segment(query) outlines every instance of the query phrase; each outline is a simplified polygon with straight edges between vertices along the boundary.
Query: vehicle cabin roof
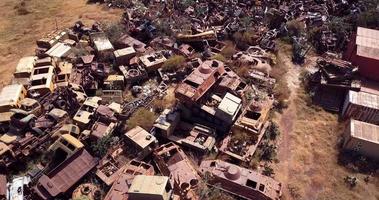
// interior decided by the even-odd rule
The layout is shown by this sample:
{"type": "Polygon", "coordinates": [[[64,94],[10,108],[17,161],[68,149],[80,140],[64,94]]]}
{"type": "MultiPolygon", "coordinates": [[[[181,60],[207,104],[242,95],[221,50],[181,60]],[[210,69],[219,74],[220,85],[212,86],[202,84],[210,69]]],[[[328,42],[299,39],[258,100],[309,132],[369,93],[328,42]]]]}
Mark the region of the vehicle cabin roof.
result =
{"type": "Polygon", "coordinates": [[[375,109],[379,109],[379,96],[377,95],[364,92],[358,92],[350,90],[348,96],[350,102],[354,104],[358,105],[375,109]]]}
{"type": "Polygon", "coordinates": [[[59,70],[59,75],[64,74],[71,74],[73,66],[73,64],[68,62],[60,62],[58,66],[60,71],[59,70]]]}
{"type": "Polygon", "coordinates": [[[56,44],[47,51],[46,54],[52,57],[60,58],[65,57],[69,54],[72,48],[67,44],[59,42],[56,44]]]}
{"type": "Polygon", "coordinates": [[[56,133],[58,133],[62,134],[62,133],[66,134],[70,134],[79,135],[80,133],[80,128],[77,126],[73,124],[65,124],[59,129],[58,129],[56,133]]]}
{"type": "Polygon", "coordinates": [[[281,192],[281,184],[277,181],[269,177],[262,175],[258,172],[254,171],[231,164],[221,160],[208,160],[201,163],[200,168],[201,173],[211,172],[211,174],[217,177],[252,189],[263,194],[271,199],[279,199],[281,192]]]}
{"type": "MultiPolygon", "coordinates": [[[[133,180],[129,190],[128,192],[131,198],[131,199],[135,199],[132,197],[136,194],[154,195],[161,196],[165,193],[165,188],[168,183],[169,179],[168,177],[164,176],[155,176],[137,175],[133,180]]],[[[136,198],[136,200],[138,199],[140,198],[136,198]]]]}
{"type": "Polygon", "coordinates": [[[28,98],[26,98],[20,101],[20,103],[21,105],[29,107],[37,103],[38,103],[38,101],[34,99],[28,98]]]}
{"type": "Polygon", "coordinates": [[[95,49],[98,51],[102,51],[113,50],[113,46],[109,40],[103,32],[98,32],[100,33],[94,33],[90,34],[91,40],[93,41],[95,49]]]}
{"type": "Polygon", "coordinates": [[[8,145],[4,144],[6,143],[0,142],[0,155],[1,155],[8,151],[9,149],[8,145]]]}
{"type": "Polygon", "coordinates": [[[222,100],[218,107],[218,109],[219,109],[231,116],[235,115],[238,111],[240,107],[242,100],[239,98],[229,93],[228,92],[222,100]]]}
{"type": "Polygon", "coordinates": [[[78,110],[73,119],[75,121],[87,124],[89,123],[91,119],[90,120],[90,116],[93,114],[87,111],[82,110],[78,110]]]}
{"type": "Polygon", "coordinates": [[[84,105],[91,106],[89,107],[97,108],[99,104],[99,100],[100,101],[103,99],[100,97],[95,96],[93,97],[88,97],[84,103],[82,104],[84,105]]]}
{"type": "Polygon", "coordinates": [[[358,27],[357,30],[356,42],[357,48],[357,55],[360,56],[377,60],[379,60],[379,30],[370,29],[361,27],[358,27]]]}
{"type": "Polygon", "coordinates": [[[123,75],[109,75],[105,81],[107,82],[118,81],[124,81],[124,79],[125,79],[123,75]]]}
{"type": "Polygon", "coordinates": [[[69,114],[65,111],[61,109],[55,108],[54,108],[47,114],[54,117],[55,118],[59,119],[65,116],[66,115],[67,115],[69,114]]]}
{"type": "Polygon", "coordinates": [[[140,126],[138,126],[134,128],[125,133],[125,136],[135,143],[137,145],[142,149],[144,149],[156,141],[156,138],[140,126]]]}
{"type": "Polygon", "coordinates": [[[154,66],[158,64],[160,64],[166,61],[168,59],[161,53],[163,52],[155,52],[150,54],[149,54],[139,57],[140,60],[144,66],[149,67],[154,66]]]}
{"type": "Polygon", "coordinates": [[[31,73],[34,67],[35,62],[37,58],[36,56],[27,56],[29,57],[24,57],[20,59],[16,67],[16,69],[15,73],[31,73]]]}
{"type": "Polygon", "coordinates": [[[35,61],[35,67],[39,67],[51,65],[55,66],[56,62],[55,64],[56,60],[54,58],[50,57],[46,57],[44,58],[40,58],[35,61]]]}
{"type": "MultiPolygon", "coordinates": [[[[37,41],[37,45],[40,45],[42,43],[48,43],[50,47],[51,46],[54,45],[59,40],[66,36],[67,36],[67,32],[65,31],[60,31],[56,30],[58,31],[54,31],[46,35],[42,38],[37,41]]],[[[45,47],[47,47],[46,45],[45,47]]]]}
{"type": "Polygon", "coordinates": [[[31,78],[32,80],[36,80],[44,78],[47,79],[52,79],[52,77],[54,74],[54,67],[50,65],[48,66],[35,67],[33,70],[31,78]]]}
{"type": "Polygon", "coordinates": [[[5,106],[12,105],[16,104],[20,97],[24,89],[23,85],[18,84],[14,84],[12,85],[8,85],[3,88],[0,93],[0,106],[5,106]]]}
{"type": "Polygon", "coordinates": [[[76,149],[80,149],[84,147],[83,143],[81,143],[78,139],[73,136],[69,134],[63,134],[61,137],[68,142],[73,145],[76,149]]]}
{"type": "Polygon", "coordinates": [[[362,140],[368,141],[377,144],[379,144],[379,126],[372,124],[356,120],[352,119],[350,121],[350,133],[352,137],[358,138],[362,140]]]}
{"type": "Polygon", "coordinates": [[[136,54],[136,52],[134,48],[132,47],[128,47],[126,48],[125,48],[114,51],[114,54],[116,58],[128,55],[132,55],[136,54]]]}

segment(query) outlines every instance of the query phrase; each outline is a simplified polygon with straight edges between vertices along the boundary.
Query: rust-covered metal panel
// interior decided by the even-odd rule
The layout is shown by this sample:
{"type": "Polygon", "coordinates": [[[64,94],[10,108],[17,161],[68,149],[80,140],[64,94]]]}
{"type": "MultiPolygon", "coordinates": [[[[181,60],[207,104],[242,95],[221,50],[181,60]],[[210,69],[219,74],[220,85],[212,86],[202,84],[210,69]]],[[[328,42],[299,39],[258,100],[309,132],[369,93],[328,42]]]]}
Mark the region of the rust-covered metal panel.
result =
{"type": "Polygon", "coordinates": [[[194,190],[197,188],[199,183],[201,179],[197,173],[197,171],[190,161],[185,153],[178,146],[173,143],[169,143],[162,146],[154,151],[154,160],[158,168],[163,175],[170,177],[170,181],[173,186],[174,184],[174,194],[178,195],[185,200],[187,198],[192,199],[198,199],[198,197],[194,190]]]}
{"type": "Polygon", "coordinates": [[[98,159],[93,157],[84,149],[79,151],[59,165],[54,169],[46,174],[42,175],[38,181],[37,185],[34,188],[35,193],[42,199],[52,199],[57,196],[65,192],[69,189],[82,178],[93,168],[97,165],[98,159]]]}
{"type": "Polygon", "coordinates": [[[178,85],[175,91],[175,97],[181,101],[185,103],[193,103],[199,100],[215,83],[225,72],[224,64],[222,62],[215,60],[209,60],[204,62],[189,75],[186,78],[183,82],[178,85]]]}
{"type": "Polygon", "coordinates": [[[203,176],[210,173],[209,179],[208,184],[248,200],[276,200],[280,199],[282,186],[281,183],[269,177],[262,175],[257,172],[232,164],[219,160],[208,160],[202,162],[199,169],[203,176]]]}
{"type": "Polygon", "coordinates": [[[117,177],[117,179],[113,184],[111,188],[104,199],[105,200],[127,200],[128,198],[128,191],[133,179],[137,175],[153,175],[155,174],[153,166],[149,164],[140,161],[134,160],[132,160],[126,165],[120,170],[122,170],[117,177]]]}

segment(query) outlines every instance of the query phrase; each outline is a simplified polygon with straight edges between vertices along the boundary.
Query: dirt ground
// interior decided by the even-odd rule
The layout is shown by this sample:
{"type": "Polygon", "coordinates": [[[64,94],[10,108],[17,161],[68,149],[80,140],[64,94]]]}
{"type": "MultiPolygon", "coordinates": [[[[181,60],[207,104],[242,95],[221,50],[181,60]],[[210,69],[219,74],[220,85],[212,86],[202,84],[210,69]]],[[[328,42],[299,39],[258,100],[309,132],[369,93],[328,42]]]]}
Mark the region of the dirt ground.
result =
{"type": "Polygon", "coordinates": [[[105,7],[100,6],[95,4],[91,5],[86,4],[86,0],[24,0],[25,4],[25,8],[28,14],[24,15],[20,15],[19,10],[21,0],[0,0],[0,6],[1,13],[0,16],[0,73],[1,77],[0,84],[0,88],[9,83],[18,61],[21,57],[34,54],[35,45],[35,41],[50,32],[54,31],[57,25],[59,29],[71,26],[79,20],[88,25],[92,25],[93,22],[97,21],[101,22],[119,20],[123,10],[109,10],[105,7]]]}
{"type": "Polygon", "coordinates": [[[337,200],[355,200],[359,199],[366,200],[379,200],[379,177],[373,178],[367,184],[363,180],[366,175],[352,172],[337,163],[338,157],[338,141],[344,129],[344,125],[338,122],[338,116],[327,112],[313,105],[302,87],[299,78],[302,70],[309,69],[313,66],[317,57],[312,55],[302,67],[293,65],[289,56],[287,46],[282,47],[278,55],[286,66],[288,70],[286,75],[288,84],[291,91],[289,102],[289,107],[280,114],[276,114],[275,119],[279,125],[282,133],[279,140],[278,155],[279,163],[274,166],[275,173],[275,177],[283,183],[283,199],[324,200],[330,199],[337,200]],[[345,184],[344,179],[348,175],[358,177],[358,185],[352,189],[345,184]]]}

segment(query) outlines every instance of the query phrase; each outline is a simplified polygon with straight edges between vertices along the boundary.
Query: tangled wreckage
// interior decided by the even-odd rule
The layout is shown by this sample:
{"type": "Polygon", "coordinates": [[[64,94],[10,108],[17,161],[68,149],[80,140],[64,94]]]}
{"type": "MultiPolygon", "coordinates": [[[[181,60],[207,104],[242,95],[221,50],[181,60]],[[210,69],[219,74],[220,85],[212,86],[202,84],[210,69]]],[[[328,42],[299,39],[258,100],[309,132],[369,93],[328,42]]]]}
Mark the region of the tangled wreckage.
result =
{"type": "Polygon", "coordinates": [[[379,93],[372,92],[367,81],[360,78],[363,72],[370,77],[371,67],[365,67],[362,61],[379,64],[377,56],[363,51],[369,47],[376,53],[378,48],[361,41],[370,37],[371,30],[359,28],[353,44],[346,33],[338,35],[327,26],[331,13],[343,14],[343,9],[353,13],[365,9],[356,1],[349,6],[345,1],[291,1],[287,2],[235,1],[128,1],[98,1],[125,11],[122,17],[122,33],[110,36],[98,22],[87,28],[82,22],[75,23],[73,27],[55,31],[38,40],[34,55],[20,59],[11,84],[4,87],[0,93],[0,198],[14,196],[20,199],[60,199],[79,198],[116,200],[175,199],[187,200],[206,199],[209,192],[200,192],[212,186],[233,197],[252,200],[279,200],[282,194],[282,184],[272,177],[264,175],[261,168],[252,171],[250,164],[271,130],[270,112],[279,104],[273,92],[277,86],[277,80],[270,76],[271,67],[275,62],[274,53],[278,51],[276,38],[288,36],[293,46],[293,62],[302,64],[311,47],[304,35],[292,33],[290,23],[301,22],[306,28],[319,27],[312,44],[318,52],[324,54],[317,62],[315,73],[309,76],[309,84],[313,99],[326,109],[336,112],[342,111],[342,119],[352,118],[344,145],[345,149],[357,149],[374,158],[377,154],[371,148],[369,141],[373,137],[358,138],[361,129],[377,130],[379,106],[369,103],[367,99],[378,99],[379,93]],[[40,161],[24,176],[9,180],[7,176],[10,169],[30,162],[38,157],[40,161]],[[350,46],[344,60],[335,53],[342,50],[349,41],[350,46]],[[154,115],[149,123],[141,123],[150,118],[147,113],[154,115]],[[357,147],[362,141],[370,147],[357,147]],[[138,119],[138,123],[131,123],[132,119],[138,119]],[[9,188],[4,188],[8,179],[9,188]],[[138,116],[142,109],[144,116],[138,116]]]}

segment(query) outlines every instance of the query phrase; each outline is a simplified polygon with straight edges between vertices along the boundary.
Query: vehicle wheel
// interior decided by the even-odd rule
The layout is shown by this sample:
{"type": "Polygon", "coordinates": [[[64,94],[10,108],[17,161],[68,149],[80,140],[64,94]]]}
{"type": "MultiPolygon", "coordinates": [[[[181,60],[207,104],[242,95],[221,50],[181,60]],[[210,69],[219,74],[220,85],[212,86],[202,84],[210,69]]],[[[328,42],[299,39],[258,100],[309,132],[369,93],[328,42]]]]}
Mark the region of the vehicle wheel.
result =
{"type": "Polygon", "coordinates": [[[29,128],[29,129],[33,129],[35,126],[35,119],[31,119],[28,124],[29,128]]]}
{"type": "Polygon", "coordinates": [[[0,133],[7,133],[9,129],[9,126],[5,125],[1,124],[3,125],[0,125],[0,133]]]}

